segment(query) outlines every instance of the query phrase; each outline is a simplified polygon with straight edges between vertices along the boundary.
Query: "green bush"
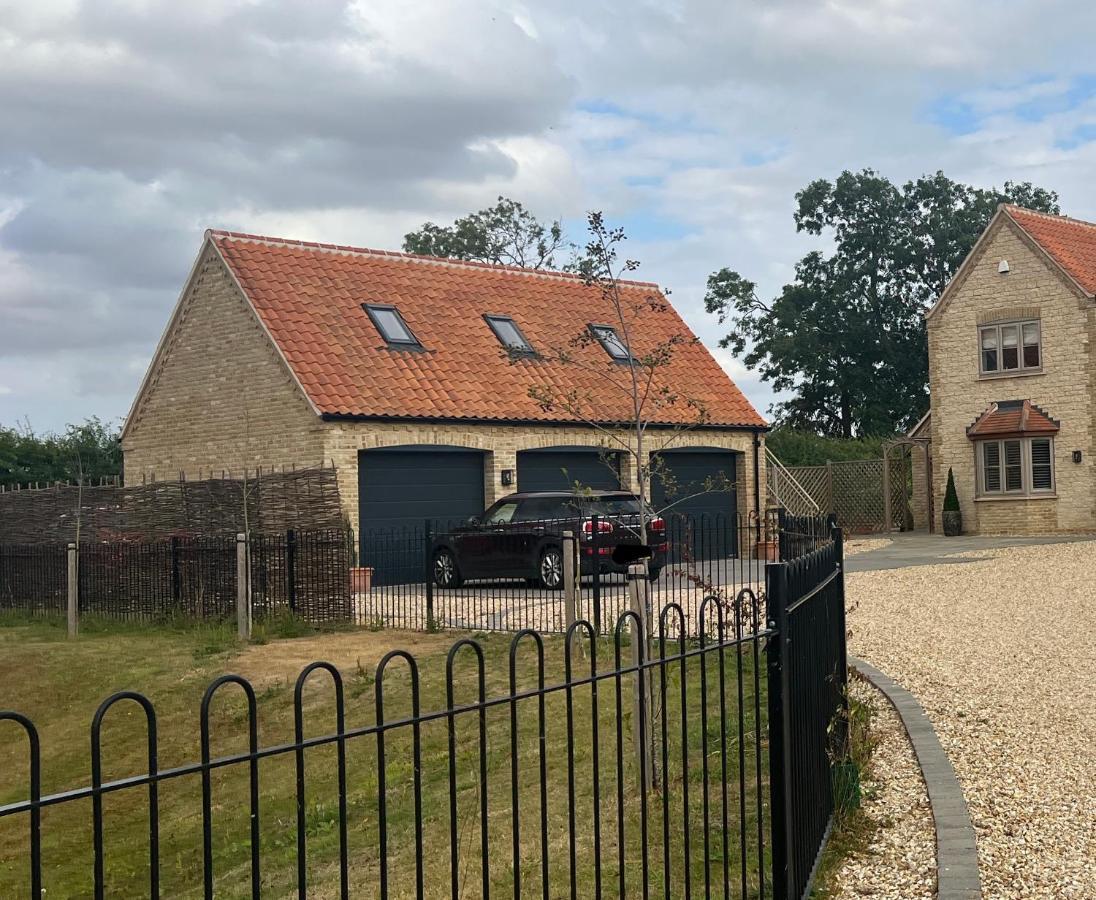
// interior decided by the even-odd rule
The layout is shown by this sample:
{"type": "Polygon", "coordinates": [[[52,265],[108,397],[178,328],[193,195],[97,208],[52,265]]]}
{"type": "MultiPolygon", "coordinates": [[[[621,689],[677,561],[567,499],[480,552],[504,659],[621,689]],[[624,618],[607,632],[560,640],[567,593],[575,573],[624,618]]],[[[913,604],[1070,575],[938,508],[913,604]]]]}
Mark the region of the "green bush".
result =
{"type": "Polygon", "coordinates": [[[946,489],[943,507],[943,512],[960,512],[960,507],[954,482],[953,470],[949,467],[946,489]]]}
{"type": "Polygon", "coordinates": [[[781,426],[774,429],[766,438],[767,447],[787,466],[808,466],[823,465],[829,462],[882,458],[883,444],[889,438],[882,436],[853,438],[849,439],[824,436],[808,431],[781,426]]]}

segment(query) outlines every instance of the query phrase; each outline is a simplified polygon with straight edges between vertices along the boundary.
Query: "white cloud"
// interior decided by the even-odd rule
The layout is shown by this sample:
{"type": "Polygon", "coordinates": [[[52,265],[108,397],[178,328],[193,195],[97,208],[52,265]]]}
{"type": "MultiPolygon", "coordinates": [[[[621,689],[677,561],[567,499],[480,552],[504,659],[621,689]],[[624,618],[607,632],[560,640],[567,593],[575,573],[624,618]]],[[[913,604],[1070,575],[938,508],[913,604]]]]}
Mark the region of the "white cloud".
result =
{"type": "MultiPolygon", "coordinates": [[[[444,220],[488,204],[500,193],[522,200],[541,216],[579,221],[587,208],[603,208],[635,231],[629,252],[644,261],[642,274],[671,287],[684,316],[712,348],[722,332],[701,306],[706,276],[726,264],[758,282],[761,294],[777,292],[806,248],[820,243],[793,231],[794,193],[812,179],[870,165],[898,181],[937,169],[982,184],[1028,179],[1061,192],[1066,212],[1096,218],[1095,145],[1096,103],[1077,79],[1095,71],[1090,52],[1096,6],[1065,0],[1051,13],[1034,1],[998,5],[991,17],[978,5],[932,0],[726,2],[722,0],[588,2],[332,0],[303,4],[239,0],[0,1],[0,317],[0,423],[32,412],[38,424],[54,428],[86,414],[123,415],[207,226],[393,248],[425,219],[444,220]],[[949,128],[948,113],[964,116],[963,127],[949,128]]],[[[768,387],[718,347],[713,352],[763,411],[773,399],[768,387]]]]}

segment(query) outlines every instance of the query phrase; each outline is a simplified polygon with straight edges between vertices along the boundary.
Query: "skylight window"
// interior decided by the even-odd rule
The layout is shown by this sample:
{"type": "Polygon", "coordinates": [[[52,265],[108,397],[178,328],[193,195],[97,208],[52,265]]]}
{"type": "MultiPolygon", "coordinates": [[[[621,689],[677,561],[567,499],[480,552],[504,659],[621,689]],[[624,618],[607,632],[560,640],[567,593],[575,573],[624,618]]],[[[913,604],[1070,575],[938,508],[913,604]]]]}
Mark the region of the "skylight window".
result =
{"type": "Polygon", "coordinates": [[[499,340],[509,352],[523,354],[532,354],[534,350],[511,317],[487,315],[485,319],[499,340]]]}
{"type": "Polygon", "coordinates": [[[609,355],[615,360],[623,362],[631,361],[632,357],[628,349],[612,326],[591,324],[589,328],[594,337],[598,340],[609,355]]]}
{"type": "Polygon", "coordinates": [[[421,344],[408,327],[396,307],[389,305],[362,304],[378,331],[388,344],[393,347],[414,348],[420,348],[421,344]]]}

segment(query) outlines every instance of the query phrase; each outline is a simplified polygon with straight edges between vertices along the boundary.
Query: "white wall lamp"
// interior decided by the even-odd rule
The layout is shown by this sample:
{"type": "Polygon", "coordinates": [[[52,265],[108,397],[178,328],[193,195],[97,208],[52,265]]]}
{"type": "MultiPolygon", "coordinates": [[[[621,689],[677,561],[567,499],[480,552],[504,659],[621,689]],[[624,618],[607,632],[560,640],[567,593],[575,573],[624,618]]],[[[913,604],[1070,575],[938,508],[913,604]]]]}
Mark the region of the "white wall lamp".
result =
{"type": "Polygon", "coordinates": [[[998,270],[999,274],[1008,274],[1010,271],[1010,267],[1007,259],[1003,259],[999,261],[998,270]]]}

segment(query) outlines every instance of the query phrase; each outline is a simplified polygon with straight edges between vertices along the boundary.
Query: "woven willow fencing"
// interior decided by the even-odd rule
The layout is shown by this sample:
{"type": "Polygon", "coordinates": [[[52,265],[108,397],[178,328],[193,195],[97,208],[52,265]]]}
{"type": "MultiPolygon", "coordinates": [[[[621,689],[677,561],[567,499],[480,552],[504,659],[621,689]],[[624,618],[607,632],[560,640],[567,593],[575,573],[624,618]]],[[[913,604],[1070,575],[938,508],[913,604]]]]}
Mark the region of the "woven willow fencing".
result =
{"type": "MultiPolygon", "coordinates": [[[[799,467],[788,466],[786,472],[814,501],[821,511],[835,513],[840,527],[850,531],[885,531],[906,529],[910,516],[909,494],[910,468],[908,456],[895,454],[887,461],[881,459],[835,462],[822,466],[799,467]]],[[[770,479],[782,477],[770,471],[770,479]]]]}
{"type": "Polygon", "coordinates": [[[94,486],[58,485],[46,488],[0,491],[0,544],[66,543],[75,540],[78,529],[80,542],[166,539],[174,536],[254,534],[283,534],[291,529],[310,531],[346,528],[334,468],[322,467],[295,470],[263,472],[244,478],[221,477],[195,481],[167,481],[127,486],[110,485],[94,486]]]}

